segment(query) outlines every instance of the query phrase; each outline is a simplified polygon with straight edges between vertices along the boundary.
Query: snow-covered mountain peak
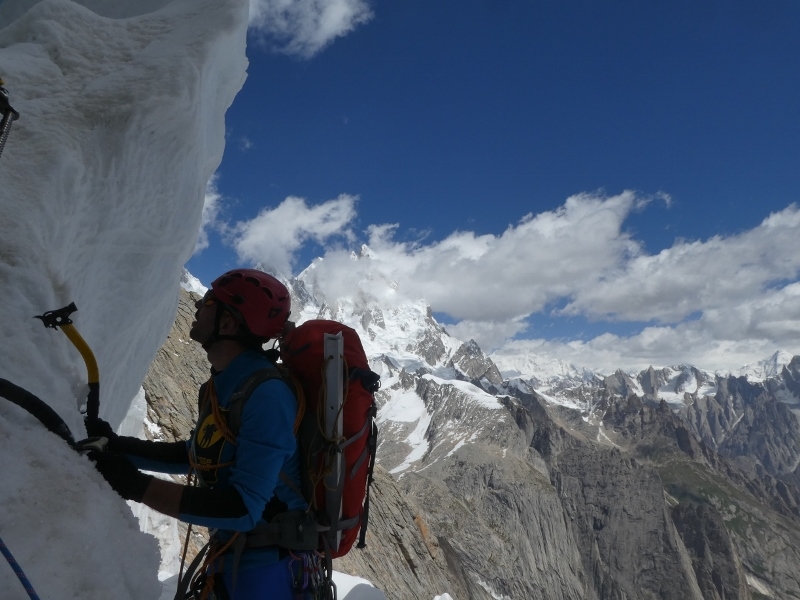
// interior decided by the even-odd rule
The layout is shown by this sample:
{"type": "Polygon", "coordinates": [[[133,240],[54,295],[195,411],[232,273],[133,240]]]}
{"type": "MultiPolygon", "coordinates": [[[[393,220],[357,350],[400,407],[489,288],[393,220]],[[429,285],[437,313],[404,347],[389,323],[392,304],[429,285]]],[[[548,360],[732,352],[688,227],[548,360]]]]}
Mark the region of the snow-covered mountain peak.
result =
{"type": "Polygon", "coordinates": [[[374,255],[373,251],[367,244],[362,244],[359,252],[357,256],[359,258],[372,258],[374,255]]]}
{"type": "Polygon", "coordinates": [[[683,406],[686,394],[703,396],[716,394],[716,376],[709,372],[697,368],[691,365],[682,364],[657,369],[652,366],[638,374],[637,379],[641,387],[643,395],[654,400],[663,400],[672,405],[678,407],[683,406]]]}
{"type": "Polygon", "coordinates": [[[769,357],[761,361],[746,365],[738,370],[738,375],[746,377],[748,381],[755,382],[761,382],[780,375],[784,367],[791,363],[793,355],[780,349],[769,357]]]}
{"type": "Polygon", "coordinates": [[[203,285],[201,281],[190,273],[186,268],[184,268],[180,280],[180,285],[184,290],[198,294],[202,296],[208,291],[207,287],[203,285]]]}
{"type": "Polygon", "coordinates": [[[505,379],[518,378],[533,380],[543,384],[566,378],[579,380],[594,378],[596,374],[588,369],[580,368],[573,364],[556,358],[535,354],[515,354],[496,352],[490,355],[505,379]]]}
{"type": "Polygon", "coordinates": [[[398,302],[394,303],[380,300],[360,285],[348,295],[332,297],[324,293],[318,281],[313,279],[313,265],[290,282],[293,297],[294,319],[299,322],[320,318],[337,320],[353,328],[359,333],[368,356],[373,357],[390,356],[396,365],[413,370],[421,367],[430,369],[443,367],[461,345],[461,341],[451,338],[433,318],[430,306],[423,300],[398,302]]]}
{"type": "Polygon", "coordinates": [[[348,297],[358,300],[361,304],[370,303],[385,306],[394,305],[408,301],[401,293],[397,282],[378,269],[373,268],[370,259],[373,252],[363,244],[358,255],[353,251],[348,254],[332,255],[326,258],[318,257],[293,280],[300,281],[310,291],[317,301],[332,304],[339,298],[348,297]],[[330,263],[338,263],[339,268],[327,268],[330,263]],[[342,260],[348,261],[347,268],[342,269],[342,260]]]}

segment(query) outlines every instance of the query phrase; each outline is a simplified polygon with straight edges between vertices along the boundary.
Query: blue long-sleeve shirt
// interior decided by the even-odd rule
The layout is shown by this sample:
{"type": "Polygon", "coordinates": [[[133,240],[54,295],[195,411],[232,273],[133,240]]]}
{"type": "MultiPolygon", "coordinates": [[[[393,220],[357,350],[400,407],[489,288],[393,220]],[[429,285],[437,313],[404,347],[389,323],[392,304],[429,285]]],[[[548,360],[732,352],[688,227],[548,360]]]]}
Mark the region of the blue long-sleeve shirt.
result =
{"type": "MultiPolygon", "coordinates": [[[[211,460],[227,466],[200,473],[201,481],[213,488],[235,487],[248,509],[248,515],[235,520],[215,518],[195,518],[191,515],[181,515],[182,520],[211,528],[247,531],[253,528],[261,517],[264,508],[274,495],[291,510],[307,508],[305,501],[280,478],[281,471],[300,489],[300,467],[298,447],[294,429],[298,409],[295,395],[283,380],[276,378],[264,382],[252,392],[241,413],[241,422],[235,446],[224,439],[215,422],[213,412],[198,423],[188,449],[195,462],[211,460]]],[[[231,397],[256,370],[275,367],[267,358],[256,352],[248,351],[237,356],[224,371],[212,376],[222,417],[227,418],[231,397]]]]}
{"type": "MultiPolygon", "coordinates": [[[[301,489],[299,451],[293,427],[298,413],[297,401],[291,389],[281,378],[275,378],[264,382],[255,388],[241,410],[241,421],[234,444],[225,439],[212,411],[202,409],[192,438],[187,443],[187,463],[160,463],[152,460],[134,459],[138,467],[155,471],[175,473],[187,473],[189,456],[195,464],[211,468],[198,470],[198,474],[202,484],[216,490],[224,491],[234,487],[241,498],[246,511],[233,513],[225,506],[204,507],[199,513],[181,512],[179,518],[183,521],[217,530],[217,538],[224,541],[238,531],[245,532],[254,529],[269,501],[285,510],[302,510],[308,507],[305,500],[295,491],[301,489]],[[282,472],[296,485],[294,490],[282,480],[282,472]]],[[[256,370],[276,367],[265,357],[256,351],[247,351],[237,356],[223,371],[212,376],[221,416],[226,422],[230,411],[231,398],[256,370]]],[[[277,549],[246,552],[239,568],[247,568],[249,564],[268,564],[278,559],[277,549]]]]}

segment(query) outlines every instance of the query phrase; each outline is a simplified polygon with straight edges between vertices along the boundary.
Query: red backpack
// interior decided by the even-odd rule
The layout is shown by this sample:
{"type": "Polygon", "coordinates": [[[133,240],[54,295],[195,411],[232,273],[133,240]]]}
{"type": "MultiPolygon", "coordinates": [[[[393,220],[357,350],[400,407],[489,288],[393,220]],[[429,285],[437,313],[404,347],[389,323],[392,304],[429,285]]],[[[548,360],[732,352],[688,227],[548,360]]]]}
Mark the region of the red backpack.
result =
{"type": "MultiPolygon", "coordinates": [[[[282,378],[294,389],[298,399],[300,421],[295,426],[301,457],[302,490],[297,488],[282,472],[280,477],[309,503],[309,510],[282,513],[239,538],[249,540],[246,547],[276,545],[291,549],[324,551],[328,560],[348,554],[360,530],[359,547],[364,547],[369,508],[369,486],[372,482],[378,431],[375,419],[377,411],[373,395],[379,388],[380,376],[371,371],[359,337],[355,330],[336,321],[312,320],[299,325],[284,336],[281,342],[278,367],[256,371],[231,397],[228,426],[234,434],[238,433],[244,405],[256,387],[269,379],[282,378]],[[325,368],[333,358],[325,353],[326,336],[341,338],[340,362],[342,369],[334,387],[342,390],[342,406],[333,405],[338,394],[326,392],[325,368]]],[[[275,351],[267,351],[276,359],[275,351]]]]}
{"type": "Polygon", "coordinates": [[[369,487],[371,483],[377,443],[376,408],[374,394],[379,388],[379,376],[371,371],[359,337],[355,330],[335,321],[311,320],[298,326],[283,337],[280,347],[281,363],[301,386],[306,408],[297,436],[305,459],[304,494],[314,510],[327,515],[329,530],[323,534],[327,538],[324,549],[333,559],[347,554],[361,531],[358,547],[363,547],[369,509],[369,487]],[[326,363],[333,358],[325,352],[325,336],[342,336],[342,370],[343,404],[338,410],[334,405],[334,400],[325,390],[324,372],[326,363]],[[338,468],[333,463],[337,456],[343,457],[338,468]]]}

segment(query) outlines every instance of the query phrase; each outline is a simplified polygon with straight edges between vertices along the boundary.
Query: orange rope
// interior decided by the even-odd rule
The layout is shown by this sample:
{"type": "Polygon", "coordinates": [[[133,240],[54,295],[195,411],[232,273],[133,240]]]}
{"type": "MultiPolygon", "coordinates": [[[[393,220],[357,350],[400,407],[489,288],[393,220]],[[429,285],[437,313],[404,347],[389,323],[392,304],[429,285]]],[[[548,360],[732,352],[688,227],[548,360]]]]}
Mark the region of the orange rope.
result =
{"type": "Polygon", "coordinates": [[[189,456],[190,465],[193,470],[206,471],[210,471],[226,467],[235,464],[235,461],[231,461],[223,463],[219,463],[210,465],[201,465],[197,463],[189,456]]]}
{"type": "Polygon", "coordinates": [[[210,395],[211,406],[216,425],[224,439],[235,446],[236,444],[236,438],[227,425],[226,421],[222,416],[213,380],[213,378],[209,378],[209,384],[206,389],[206,395],[210,395]]]}
{"type": "MultiPolygon", "coordinates": [[[[188,523],[187,532],[183,547],[179,571],[178,582],[182,581],[183,577],[183,570],[185,565],[185,561],[188,550],[188,546],[191,534],[192,524],[188,523]]],[[[187,486],[192,487],[196,486],[196,477],[191,466],[187,476],[187,486]]]]}
{"type": "MultiPolygon", "coordinates": [[[[219,550],[213,553],[209,549],[209,553],[204,561],[202,567],[198,569],[191,586],[194,587],[196,580],[208,570],[212,563],[222,556],[233,544],[238,537],[240,532],[237,531],[219,550]]],[[[206,600],[213,591],[215,572],[213,571],[207,574],[206,580],[201,595],[200,600],[206,600]]]]}
{"type": "MultiPolygon", "coordinates": [[[[222,416],[219,405],[218,399],[214,385],[213,378],[210,378],[207,383],[201,405],[201,413],[207,409],[209,402],[211,405],[211,410],[214,416],[215,423],[218,427],[221,434],[226,441],[236,446],[235,437],[228,427],[226,422],[222,416]]],[[[194,461],[190,453],[189,456],[189,462],[193,471],[209,471],[233,465],[236,461],[207,465],[202,465],[194,461]]]]}

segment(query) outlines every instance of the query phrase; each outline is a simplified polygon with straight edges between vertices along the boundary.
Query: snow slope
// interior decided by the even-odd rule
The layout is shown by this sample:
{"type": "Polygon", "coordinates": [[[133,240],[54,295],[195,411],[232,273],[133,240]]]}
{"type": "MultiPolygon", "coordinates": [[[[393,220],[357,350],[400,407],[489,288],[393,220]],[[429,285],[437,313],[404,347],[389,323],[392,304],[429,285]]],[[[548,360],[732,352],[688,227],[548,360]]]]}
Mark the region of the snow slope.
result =
{"type": "Polygon", "coordinates": [[[775,377],[779,375],[784,367],[790,363],[793,357],[793,354],[783,351],[777,351],[771,356],[759,362],[747,365],[738,370],[737,375],[746,377],[751,382],[762,382],[771,377],[775,377]]]}

